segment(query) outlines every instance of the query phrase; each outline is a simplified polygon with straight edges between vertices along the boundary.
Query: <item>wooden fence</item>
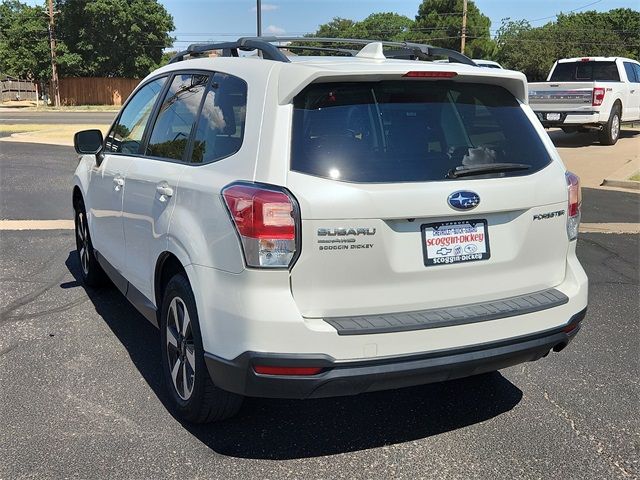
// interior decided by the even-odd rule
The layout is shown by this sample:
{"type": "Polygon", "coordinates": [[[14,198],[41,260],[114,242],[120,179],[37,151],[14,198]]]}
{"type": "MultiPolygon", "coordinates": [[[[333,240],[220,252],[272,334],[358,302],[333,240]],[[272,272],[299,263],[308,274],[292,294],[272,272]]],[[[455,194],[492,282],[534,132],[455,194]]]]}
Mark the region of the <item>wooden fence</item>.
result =
{"type": "Polygon", "coordinates": [[[113,105],[117,106],[122,105],[127,98],[138,84],[141,79],[121,78],[74,77],[70,77],[60,79],[59,84],[60,97],[62,105],[113,105]]]}

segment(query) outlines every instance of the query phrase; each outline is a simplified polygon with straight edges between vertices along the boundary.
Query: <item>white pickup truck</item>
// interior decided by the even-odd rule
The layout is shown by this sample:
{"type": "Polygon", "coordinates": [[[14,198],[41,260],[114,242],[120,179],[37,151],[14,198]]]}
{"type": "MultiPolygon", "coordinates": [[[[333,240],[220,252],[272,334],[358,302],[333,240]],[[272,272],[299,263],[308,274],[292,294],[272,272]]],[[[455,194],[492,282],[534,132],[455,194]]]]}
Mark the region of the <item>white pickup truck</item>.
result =
{"type": "Polygon", "coordinates": [[[563,59],[557,61],[551,70],[546,82],[529,83],[529,104],[545,127],[561,127],[564,132],[569,133],[580,131],[598,130],[601,144],[614,145],[619,137],[621,124],[640,121],[640,63],[635,60],[618,57],[587,57],[563,59]]]}

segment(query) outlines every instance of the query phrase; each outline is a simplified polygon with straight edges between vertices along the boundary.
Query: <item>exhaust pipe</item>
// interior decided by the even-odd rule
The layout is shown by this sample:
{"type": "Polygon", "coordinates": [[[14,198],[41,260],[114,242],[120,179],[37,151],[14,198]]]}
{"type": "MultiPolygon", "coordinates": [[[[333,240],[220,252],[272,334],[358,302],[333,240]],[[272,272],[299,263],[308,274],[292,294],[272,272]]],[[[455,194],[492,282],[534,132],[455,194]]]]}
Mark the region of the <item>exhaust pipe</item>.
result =
{"type": "Polygon", "coordinates": [[[559,352],[563,350],[568,344],[568,342],[560,342],[553,347],[553,351],[555,352],[559,352]]]}

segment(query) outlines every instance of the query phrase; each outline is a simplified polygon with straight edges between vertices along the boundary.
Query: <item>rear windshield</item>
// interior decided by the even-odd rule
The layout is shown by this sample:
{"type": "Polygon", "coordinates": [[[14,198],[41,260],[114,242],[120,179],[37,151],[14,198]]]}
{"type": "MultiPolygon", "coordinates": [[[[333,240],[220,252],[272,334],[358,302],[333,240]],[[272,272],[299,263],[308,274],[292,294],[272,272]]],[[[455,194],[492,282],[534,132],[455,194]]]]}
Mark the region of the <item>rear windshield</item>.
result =
{"type": "Polygon", "coordinates": [[[550,157],[539,136],[517,101],[508,91],[499,86],[443,81],[384,81],[364,83],[327,83],[310,85],[294,99],[294,111],[291,170],[332,179],[354,182],[413,182],[445,180],[450,170],[460,167],[498,163],[515,163],[528,165],[530,169],[488,174],[492,177],[526,175],[541,169],[550,163],[550,157]]]}
{"type": "Polygon", "coordinates": [[[597,61],[578,61],[574,62],[558,63],[551,76],[549,81],[556,82],[604,81],[620,81],[617,65],[613,62],[597,61]]]}

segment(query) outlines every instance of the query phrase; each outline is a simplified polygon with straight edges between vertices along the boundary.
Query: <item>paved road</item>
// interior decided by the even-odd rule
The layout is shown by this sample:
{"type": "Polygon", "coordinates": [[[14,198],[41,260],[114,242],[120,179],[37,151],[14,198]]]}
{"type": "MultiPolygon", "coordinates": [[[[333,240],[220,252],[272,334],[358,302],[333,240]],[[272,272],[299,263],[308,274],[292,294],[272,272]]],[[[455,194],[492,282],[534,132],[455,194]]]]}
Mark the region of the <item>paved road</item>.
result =
{"type": "MultiPolygon", "coordinates": [[[[70,194],[69,184],[77,163],[77,156],[72,147],[55,146],[25,143],[1,142],[0,149],[0,219],[73,219],[68,199],[70,194]]],[[[584,212],[582,220],[589,223],[608,222],[639,223],[640,219],[639,197],[636,193],[611,192],[600,189],[584,188],[583,193],[584,212]]]]}
{"type": "Polygon", "coordinates": [[[98,124],[110,124],[116,115],[116,112],[101,112],[97,111],[85,112],[55,112],[19,111],[4,111],[0,108],[0,124],[98,124]]]}
{"type": "Polygon", "coordinates": [[[72,176],[77,164],[77,156],[72,147],[66,147],[26,143],[2,142],[0,148],[0,219],[36,219],[40,220],[59,219],[73,219],[70,198],[72,176]]]}
{"type": "MultiPolygon", "coordinates": [[[[633,478],[640,475],[640,421],[638,417],[640,338],[639,235],[581,234],[577,252],[590,277],[590,309],[582,331],[568,349],[539,361],[476,378],[348,398],[305,401],[249,399],[238,417],[217,425],[196,427],[179,423],[168,409],[159,369],[159,334],[114,290],[85,290],[80,284],[72,231],[4,232],[0,232],[0,426],[0,479],[8,478],[325,478],[541,478],[598,479],[633,478]]],[[[71,148],[7,143],[0,144],[0,218],[69,218],[67,184],[76,163],[71,148]]],[[[621,221],[637,221],[638,195],[586,190],[584,221],[600,221],[607,209],[621,221]]]]}
{"type": "Polygon", "coordinates": [[[586,188],[582,188],[583,200],[583,204],[582,221],[586,223],[640,223],[640,195],[637,193],[615,192],[602,189],[586,188]]]}
{"type": "Polygon", "coordinates": [[[349,398],[305,401],[249,399],[238,417],[218,425],[197,427],[180,424],[167,409],[167,399],[158,373],[159,333],[114,290],[86,291],[78,282],[78,265],[74,252],[72,232],[2,232],[0,301],[3,332],[0,343],[0,478],[34,477],[39,478],[376,478],[553,478],[602,479],[631,478],[640,473],[638,462],[638,363],[639,335],[638,236],[597,234],[581,235],[578,253],[591,279],[590,310],[582,332],[566,350],[542,360],[476,378],[349,398]]]}

